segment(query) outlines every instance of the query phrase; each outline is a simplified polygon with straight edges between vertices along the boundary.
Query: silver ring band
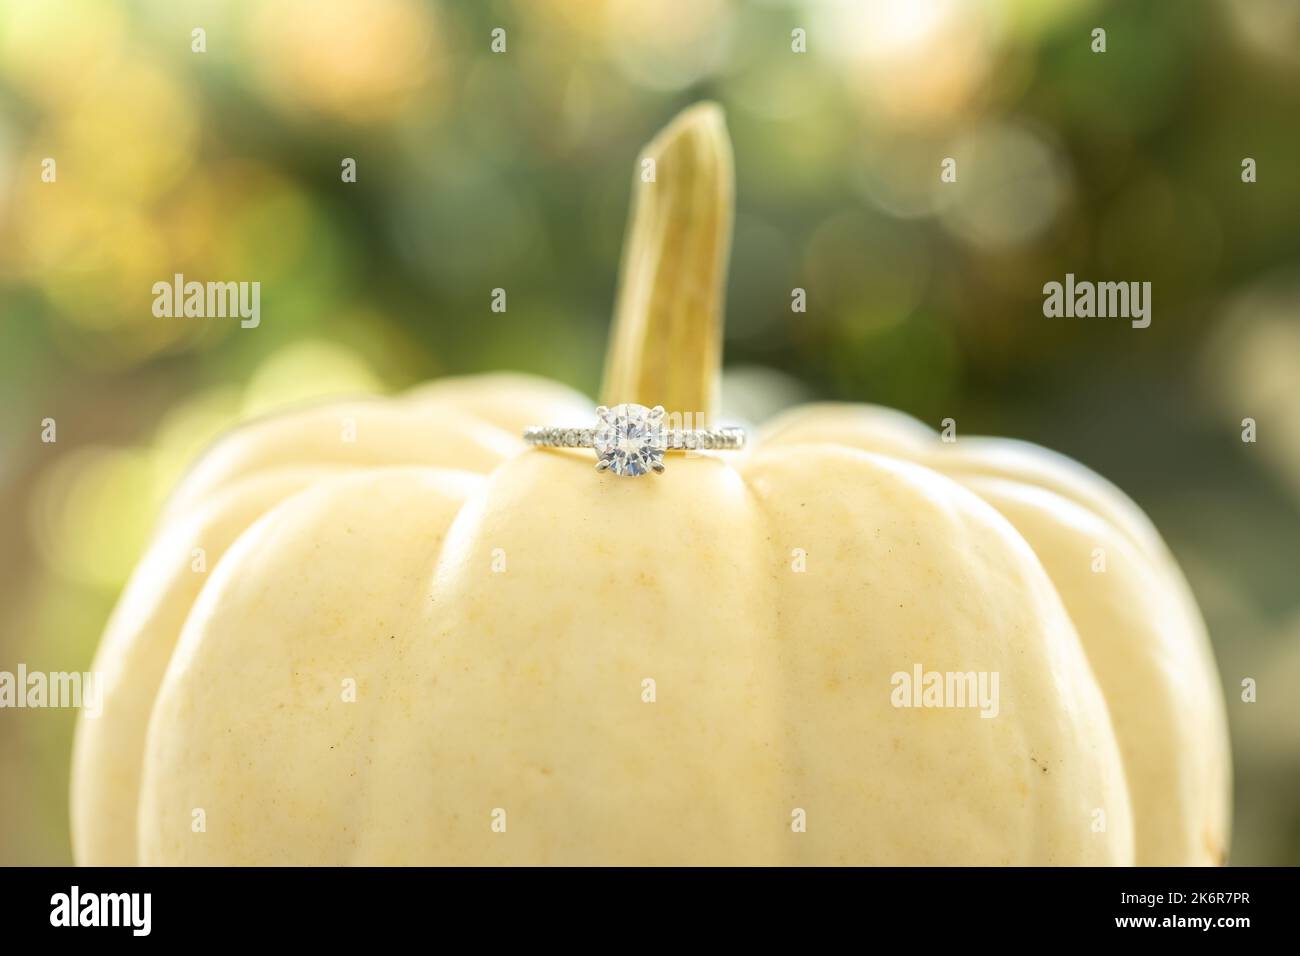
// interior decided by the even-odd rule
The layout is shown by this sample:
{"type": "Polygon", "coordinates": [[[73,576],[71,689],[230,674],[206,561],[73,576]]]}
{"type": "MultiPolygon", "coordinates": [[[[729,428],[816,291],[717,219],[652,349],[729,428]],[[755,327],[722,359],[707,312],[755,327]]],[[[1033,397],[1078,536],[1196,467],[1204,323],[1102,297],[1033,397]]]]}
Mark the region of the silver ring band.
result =
{"type": "Polygon", "coordinates": [[[738,450],[745,445],[745,430],[735,427],[696,429],[667,427],[665,409],[661,406],[649,407],[628,403],[611,407],[601,406],[596,409],[597,424],[593,427],[532,426],[524,429],[523,440],[533,447],[572,448],[593,448],[597,456],[596,470],[633,478],[649,473],[664,473],[664,454],[669,451],[738,450]]]}
{"type": "MultiPolygon", "coordinates": [[[[743,429],[731,427],[708,429],[663,429],[666,450],[739,450],[745,446],[745,433],[743,429]]],[[[595,430],[591,428],[575,428],[534,426],[524,429],[523,438],[527,444],[539,447],[594,448],[595,430]]]]}

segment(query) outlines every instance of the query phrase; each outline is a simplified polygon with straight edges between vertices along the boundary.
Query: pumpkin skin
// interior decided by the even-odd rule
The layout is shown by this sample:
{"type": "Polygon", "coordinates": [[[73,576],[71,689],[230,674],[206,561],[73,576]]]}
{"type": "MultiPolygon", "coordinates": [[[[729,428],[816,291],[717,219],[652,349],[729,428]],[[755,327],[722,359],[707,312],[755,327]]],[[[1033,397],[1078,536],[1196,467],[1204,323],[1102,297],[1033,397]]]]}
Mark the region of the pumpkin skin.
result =
{"type": "Polygon", "coordinates": [[[782,415],[742,454],[670,458],[665,474],[633,480],[595,473],[590,452],[526,448],[518,436],[525,423],[589,421],[591,402],[550,381],[502,375],[443,381],[398,398],[309,408],[244,426],[214,446],[176,491],[155,540],[113,615],[96,663],[106,683],[103,716],[80,723],[74,762],[74,848],[81,864],[1180,864],[1220,862],[1226,850],[1228,763],[1220,692],[1199,616],[1179,572],[1141,512],[1105,481],[1062,457],[1020,443],[962,437],[950,446],[906,415],[865,406],[810,406],[782,415]],[[890,676],[920,663],[926,670],[999,672],[1000,713],[893,707],[890,676]],[[202,547],[209,571],[191,572],[191,551],[202,547]],[[1107,550],[1107,572],[1091,571],[1095,547],[1107,550]],[[794,809],[806,811],[807,832],[792,832],[794,809]],[[506,833],[492,830],[494,810],[506,810],[506,833]],[[655,680],[655,702],[642,702],[644,679],[655,680]],[[344,680],[356,681],[356,702],[343,701],[344,680]],[[792,570],[793,549],[807,553],[804,571],[792,570]],[[342,422],[355,424],[355,442],[340,440],[342,422]],[[194,810],[204,810],[206,832],[193,832],[194,810]]]}

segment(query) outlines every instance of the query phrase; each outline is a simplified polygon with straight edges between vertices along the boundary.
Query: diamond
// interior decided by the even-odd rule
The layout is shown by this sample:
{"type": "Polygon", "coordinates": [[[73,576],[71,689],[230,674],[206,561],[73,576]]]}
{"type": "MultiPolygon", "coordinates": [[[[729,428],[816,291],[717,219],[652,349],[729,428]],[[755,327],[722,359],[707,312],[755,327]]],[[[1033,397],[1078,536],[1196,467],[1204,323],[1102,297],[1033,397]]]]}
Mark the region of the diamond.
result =
{"type": "Polygon", "coordinates": [[[640,476],[651,470],[662,471],[666,439],[663,427],[664,412],[661,407],[650,409],[641,405],[629,403],[598,409],[598,424],[594,431],[592,443],[598,458],[598,467],[626,477],[640,476]]]}

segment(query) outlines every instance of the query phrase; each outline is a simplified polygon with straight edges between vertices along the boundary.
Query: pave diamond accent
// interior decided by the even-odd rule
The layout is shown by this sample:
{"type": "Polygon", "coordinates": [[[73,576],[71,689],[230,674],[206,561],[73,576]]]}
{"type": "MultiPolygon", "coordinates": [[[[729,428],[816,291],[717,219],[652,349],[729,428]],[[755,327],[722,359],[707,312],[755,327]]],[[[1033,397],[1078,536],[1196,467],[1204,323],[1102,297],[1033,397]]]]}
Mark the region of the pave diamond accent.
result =
{"type": "Polygon", "coordinates": [[[689,456],[700,451],[734,451],[744,447],[746,440],[744,429],[736,427],[697,429],[667,428],[665,411],[661,405],[651,408],[629,403],[611,407],[597,407],[597,427],[529,426],[523,430],[524,441],[533,446],[561,448],[592,448],[597,452],[597,471],[610,471],[621,476],[636,477],[651,471],[661,474],[664,470],[665,451],[684,451],[689,456]]]}
{"type": "Polygon", "coordinates": [[[626,403],[598,410],[598,424],[594,431],[592,443],[597,455],[599,463],[615,474],[628,477],[641,476],[652,470],[663,471],[663,458],[667,443],[663,425],[664,411],[662,407],[651,409],[638,404],[626,403]]]}

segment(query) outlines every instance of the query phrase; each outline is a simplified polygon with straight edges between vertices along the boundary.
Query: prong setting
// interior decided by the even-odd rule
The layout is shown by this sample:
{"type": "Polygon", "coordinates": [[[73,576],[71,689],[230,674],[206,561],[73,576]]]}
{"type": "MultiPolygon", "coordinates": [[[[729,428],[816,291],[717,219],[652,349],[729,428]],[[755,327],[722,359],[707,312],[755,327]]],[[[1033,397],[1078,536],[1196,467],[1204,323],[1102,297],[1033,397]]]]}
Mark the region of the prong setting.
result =
{"type": "Polygon", "coordinates": [[[654,411],[638,404],[625,403],[606,409],[594,431],[592,445],[600,461],[606,464],[608,470],[623,477],[638,477],[650,471],[661,472],[666,443],[661,417],[655,415],[654,411]]]}

